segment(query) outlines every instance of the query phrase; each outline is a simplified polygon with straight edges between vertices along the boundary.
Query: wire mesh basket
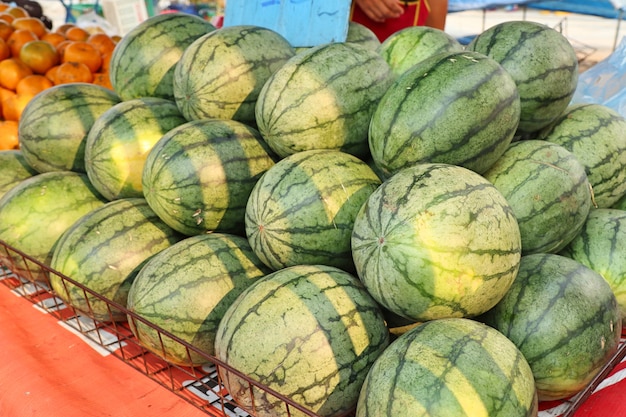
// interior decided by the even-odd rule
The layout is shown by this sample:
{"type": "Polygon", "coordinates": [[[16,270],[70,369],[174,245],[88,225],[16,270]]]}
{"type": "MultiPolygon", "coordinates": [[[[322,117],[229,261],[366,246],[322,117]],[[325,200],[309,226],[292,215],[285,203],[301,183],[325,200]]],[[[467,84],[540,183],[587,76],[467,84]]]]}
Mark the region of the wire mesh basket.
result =
{"type": "MultiPolygon", "coordinates": [[[[281,415],[320,417],[314,413],[275,391],[253,380],[248,376],[189,344],[116,303],[101,296],[83,285],[60,273],[0,240],[0,282],[21,296],[57,319],[73,331],[78,333],[91,342],[105,349],[112,355],[209,415],[216,417],[254,417],[263,414],[262,406],[253,404],[246,408],[235,401],[227,391],[222,379],[225,375],[234,376],[245,382],[247,397],[252,399],[262,397],[275,408],[282,409],[281,415]],[[49,286],[48,281],[52,274],[56,275],[64,285],[71,285],[80,289],[84,298],[90,297],[105,302],[111,319],[114,311],[127,313],[128,321],[121,322],[113,320],[105,321],[95,320],[91,311],[80,311],[61,300],[49,286]],[[134,321],[143,323],[157,333],[163,353],[166,345],[179,344],[185,351],[188,358],[201,356],[207,360],[205,366],[189,367],[173,364],[142,346],[131,330],[134,321]]],[[[572,417],[600,384],[626,356],[626,343],[622,343],[615,354],[583,391],[563,403],[567,407],[559,417],[572,417]]],[[[354,417],[353,410],[340,417],[354,417]]]]}
{"type": "Polygon", "coordinates": [[[260,407],[254,404],[244,409],[226,390],[221,377],[227,374],[246,383],[249,398],[266,398],[272,405],[283,409],[282,415],[320,417],[314,413],[273,390],[254,381],[244,374],[160,328],[116,303],[101,296],[83,285],[60,273],[0,240],[0,282],[61,322],[71,330],[78,333],[91,342],[105,349],[112,355],[211,416],[218,417],[238,417],[257,416],[261,411],[260,407]],[[84,298],[96,299],[105,302],[110,316],[121,311],[127,314],[128,322],[94,320],[91,311],[80,311],[64,302],[50,287],[48,281],[54,273],[64,285],[71,285],[80,289],[84,298]],[[143,347],[131,330],[132,321],[141,322],[157,333],[163,352],[166,345],[179,344],[186,352],[187,357],[202,357],[206,359],[206,366],[189,367],[173,364],[143,347]]]}

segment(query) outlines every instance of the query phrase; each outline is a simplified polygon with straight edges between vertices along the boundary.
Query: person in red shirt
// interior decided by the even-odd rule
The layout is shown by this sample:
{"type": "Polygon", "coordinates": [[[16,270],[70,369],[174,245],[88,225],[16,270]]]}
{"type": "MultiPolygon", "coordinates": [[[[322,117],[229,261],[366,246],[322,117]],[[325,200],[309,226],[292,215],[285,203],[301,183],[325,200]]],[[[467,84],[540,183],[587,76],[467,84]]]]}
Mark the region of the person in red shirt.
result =
{"type": "Polygon", "coordinates": [[[410,26],[430,26],[444,31],[448,5],[448,0],[418,0],[414,1],[392,0],[354,0],[351,7],[351,20],[364,25],[373,31],[382,42],[392,34],[397,31],[410,26]]]}

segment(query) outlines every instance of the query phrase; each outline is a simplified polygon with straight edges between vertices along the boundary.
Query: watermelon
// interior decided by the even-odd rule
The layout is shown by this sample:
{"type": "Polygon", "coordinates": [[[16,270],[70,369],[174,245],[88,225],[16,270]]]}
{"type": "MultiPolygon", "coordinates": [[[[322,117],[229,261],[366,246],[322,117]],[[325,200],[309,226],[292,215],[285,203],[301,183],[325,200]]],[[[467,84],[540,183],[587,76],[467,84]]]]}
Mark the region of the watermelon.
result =
{"type": "Polygon", "coordinates": [[[385,308],[402,317],[415,321],[421,321],[452,317],[472,317],[483,313],[495,305],[508,290],[516,275],[521,255],[521,240],[519,227],[509,204],[498,190],[480,175],[466,168],[447,164],[423,163],[402,169],[388,179],[369,196],[355,219],[351,241],[351,246],[357,274],[373,297],[385,308]]]}
{"type": "MultiPolygon", "coordinates": [[[[240,294],[227,310],[217,330],[215,346],[216,358],[269,388],[283,395],[318,416],[326,417],[343,415],[354,407],[362,384],[372,363],[389,344],[389,334],[379,308],[356,277],[335,267],[316,265],[299,265],[280,270],[258,280],[240,294]]],[[[299,417],[307,415],[294,407],[286,408],[283,403],[267,392],[251,388],[250,384],[224,367],[218,367],[221,379],[230,394],[243,408],[260,417],[299,417]]]]}
{"type": "Polygon", "coordinates": [[[556,119],[568,106],[574,94],[578,80],[578,59],[575,50],[566,37],[555,29],[540,23],[526,20],[522,21],[506,21],[492,26],[475,37],[465,49],[482,53],[492,58],[503,66],[515,81],[521,99],[521,111],[518,136],[524,136],[540,130],[556,119]]]}
{"type": "Polygon", "coordinates": [[[357,44],[344,42],[319,45],[299,53],[290,59],[270,77],[261,90],[255,108],[256,121],[261,134],[276,154],[283,158],[299,151],[318,149],[340,150],[363,158],[369,153],[367,139],[370,120],[378,102],[392,81],[392,73],[388,65],[378,53],[357,44]]]}
{"type": "Polygon", "coordinates": [[[600,209],[591,210],[581,232],[559,253],[575,260],[598,273],[607,281],[616,297],[621,313],[622,319],[626,318],[626,256],[626,211],[617,209],[600,209]]]}
{"type": "Polygon", "coordinates": [[[349,21],[347,34],[345,42],[349,43],[353,43],[364,47],[372,50],[378,53],[381,43],[377,36],[371,29],[364,25],[360,23],[352,21],[349,21]]]}
{"type": "Polygon", "coordinates": [[[216,29],[210,22],[192,14],[175,12],[152,16],[137,25],[118,42],[111,56],[109,76],[113,88],[123,100],[135,99],[145,97],[157,97],[174,101],[173,83],[175,67],[186,48],[198,38],[216,29]]]}
{"type": "Polygon", "coordinates": [[[379,52],[390,66],[393,73],[397,76],[401,75],[413,66],[434,55],[441,53],[459,52],[464,50],[464,46],[453,36],[439,29],[427,26],[410,26],[396,32],[383,41],[379,49],[379,52]]]}
{"type": "Polygon", "coordinates": [[[391,344],[373,364],[361,389],[355,417],[416,417],[420,416],[439,417],[483,416],[496,417],[535,417],[538,412],[538,400],[531,368],[518,348],[501,333],[490,327],[476,321],[464,318],[448,318],[423,323],[406,332],[391,344]]]}
{"type": "Polygon", "coordinates": [[[186,122],[173,101],[156,97],[146,97],[123,101],[113,106],[102,114],[94,123],[87,137],[85,148],[86,173],[94,186],[108,201],[123,198],[143,198],[142,181],[142,170],[148,154],[158,140],[171,129],[186,122]]]}
{"type": "Polygon", "coordinates": [[[99,321],[126,321],[126,312],[116,308],[82,288],[85,288],[125,308],[128,292],[133,280],[141,268],[149,258],[183,238],[161,221],[142,198],[127,198],[108,202],[82,217],[63,233],[54,249],[50,265],[53,269],[70,278],[81,286],[76,285],[55,274],[50,275],[50,286],[65,303],[99,321]]]}
{"type": "Polygon", "coordinates": [[[181,112],[187,120],[195,120],[207,118],[234,119],[251,125],[255,125],[255,105],[261,89],[270,76],[290,58],[295,55],[295,50],[283,36],[272,30],[262,27],[247,25],[238,25],[221,28],[202,36],[187,47],[175,68],[173,86],[175,100],[181,112]]]}
{"type": "MultiPolygon", "coordinates": [[[[68,171],[54,171],[35,175],[23,180],[6,192],[0,200],[0,240],[17,249],[41,263],[49,265],[61,235],[77,221],[91,211],[104,205],[106,201],[91,184],[85,174],[68,171]]],[[[26,278],[44,282],[48,280],[46,271],[37,265],[25,261],[20,257],[8,261],[14,273],[22,275],[26,278]]]]}
{"type": "Polygon", "coordinates": [[[595,205],[600,208],[610,208],[622,197],[626,194],[626,120],[621,114],[607,106],[593,103],[587,104],[572,104],[551,124],[537,134],[537,138],[558,144],[571,151],[585,167],[586,173],[593,190],[595,205]]]}
{"type": "Polygon", "coordinates": [[[372,118],[369,130],[369,144],[373,160],[387,176],[405,167],[417,163],[442,163],[458,165],[480,173],[486,171],[504,152],[512,140],[519,122],[520,104],[516,86],[510,75],[495,60],[475,52],[450,52],[435,55],[420,62],[400,76],[382,97],[372,118]]]}
{"type": "Polygon", "coordinates": [[[273,270],[301,264],[319,264],[335,266],[350,271],[354,270],[350,247],[351,232],[357,213],[367,198],[380,184],[380,179],[367,164],[354,156],[340,151],[328,150],[310,150],[296,153],[281,160],[265,172],[252,189],[245,211],[245,230],[251,246],[259,258],[273,270]]]}
{"type": "Polygon", "coordinates": [[[245,238],[224,233],[213,233],[186,238],[155,255],[144,265],[134,279],[129,291],[127,301],[128,321],[134,334],[143,346],[171,363],[186,366],[204,365],[208,358],[193,351],[188,351],[184,345],[161,334],[141,321],[134,319],[133,314],[146,320],[209,355],[214,355],[215,334],[226,309],[233,303],[237,296],[258,279],[271,272],[254,254],[245,238]]]}
{"type": "Polygon", "coordinates": [[[13,187],[26,179],[38,174],[39,173],[27,163],[21,151],[17,149],[13,149],[11,150],[4,150],[0,151],[0,198],[13,187]]]}
{"type": "Polygon", "coordinates": [[[498,304],[480,319],[501,332],[518,347],[530,365],[536,382],[539,400],[555,400],[567,398],[581,391],[611,358],[618,348],[622,326],[619,308],[609,285],[598,273],[574,260],[557,254],[538,253],[522,256],[519,272],[509,291],[498,304]]]}
{"type": "Polygon", "coordinates": [[[118,95],[109,89],[94,84],[82,83],[60,84],[45,90],[29,101],[21,114],[18,130],[18,136],[22,153],[28,164],[40,173],[52,171],[60,171],[69,170],[81,173],[86,173],[84,157],[86,137],[98,117],[107,110],[121,101],[118,95]]]}
{"type": "Polygon", "coordinates": [[[172,129],[161,138],[147,156],[142,173],[142,189],[148,204],[163,221],[179,232],[190,236],[213,231],[219,231],[244,235],[245,208],[253,187],[264,172],[274,165],[274,157],[257,130],[235,120],[203,119],[189,122],[172,129]]]}
{"type": "Polygon", "coordinates": [[[580,231],[592,206],[592,196],[591,189],[584,167],[572,152],[557,144],[539,140],[523,140],[512,143],[505,153],[484,175],[507,199],[517,219],[521,234],[523,254],[540,253],[556,253],[568,244],[580,231]]]}

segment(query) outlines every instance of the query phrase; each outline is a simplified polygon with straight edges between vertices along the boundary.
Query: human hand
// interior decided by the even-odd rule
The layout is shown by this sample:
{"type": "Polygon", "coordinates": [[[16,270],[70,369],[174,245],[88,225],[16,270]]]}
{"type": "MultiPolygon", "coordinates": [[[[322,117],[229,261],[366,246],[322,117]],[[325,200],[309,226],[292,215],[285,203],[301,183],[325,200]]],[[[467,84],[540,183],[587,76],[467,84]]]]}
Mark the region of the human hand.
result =
{"type": "Polygon", "coordinates": [[[382,22],[387,19],[392,18],[396,18],[404,13],[404,8],[398,0],[354,0],[355,2],[370,19],[377,22],[382,22]]]}

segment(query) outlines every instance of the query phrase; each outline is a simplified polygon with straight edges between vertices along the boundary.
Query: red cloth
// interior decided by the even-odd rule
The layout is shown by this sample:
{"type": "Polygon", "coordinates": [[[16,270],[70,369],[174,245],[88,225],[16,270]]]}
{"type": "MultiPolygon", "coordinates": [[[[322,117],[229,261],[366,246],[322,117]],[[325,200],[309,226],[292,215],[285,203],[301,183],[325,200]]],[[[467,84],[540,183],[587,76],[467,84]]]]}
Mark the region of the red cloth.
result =
{"type": "Polygon", "coordinates": [[[399,18],[388,19],[383,22],[376,22],[372,20],[353,2],[351,10],[351,20],[358,23],[362,24],[367,27],[375,33],[380,41],[382,42],[392,34],[402,29],[413,26],[423,26],[429,13],[429,7],[425,0],[405,2],[405,11],[399,18]]]}
{"type": "Polygon", "coordinates": [[[141,416],[162,417],[208,417],[205,413],[115,357],[99,353],[80,338],[60,325],[55,318],[34,307],[31,303],[12,292],[0,282],[0,343],[3,359],[0,363],[0,417],[137,417],[141,416]]]}

